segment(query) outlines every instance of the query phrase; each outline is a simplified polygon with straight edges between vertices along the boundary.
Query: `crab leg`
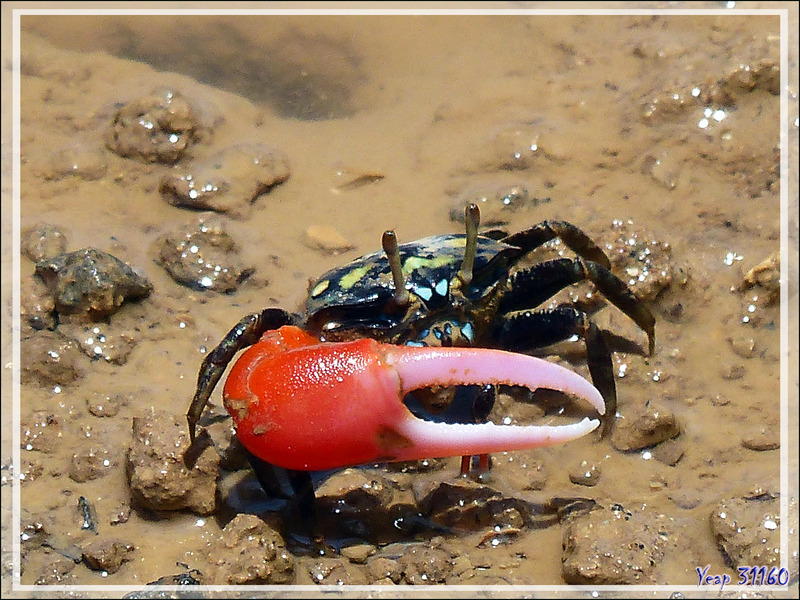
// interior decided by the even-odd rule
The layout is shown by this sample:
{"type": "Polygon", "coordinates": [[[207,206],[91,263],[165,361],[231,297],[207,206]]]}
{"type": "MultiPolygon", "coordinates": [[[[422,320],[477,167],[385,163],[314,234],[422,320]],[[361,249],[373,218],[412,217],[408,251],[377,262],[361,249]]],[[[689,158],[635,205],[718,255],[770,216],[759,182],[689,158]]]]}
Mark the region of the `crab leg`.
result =
{"type": "Polygon", "coordinates": [[[588,433],[599,425],[598,419],[587,419],[577,424],[555,427],[431,423],[414,417],[402,401],[406,393],[425,386],[487,383],[517,385],[533,388],[545,387],[584,397],[602,414],[605,406],[599,391],[577,374],[541,359],[498,350],[450,348],[420,348],[382,344],[370,339],[324,344],[293,326],[267,332],[259,342],[245,352],[230,372],[223,394],[225,405],[237,425],[237,437],[248,450],[266,462],[289,469],[313,471],[377,462],[478,454],[538,447],[569,441],[588,433]]]}

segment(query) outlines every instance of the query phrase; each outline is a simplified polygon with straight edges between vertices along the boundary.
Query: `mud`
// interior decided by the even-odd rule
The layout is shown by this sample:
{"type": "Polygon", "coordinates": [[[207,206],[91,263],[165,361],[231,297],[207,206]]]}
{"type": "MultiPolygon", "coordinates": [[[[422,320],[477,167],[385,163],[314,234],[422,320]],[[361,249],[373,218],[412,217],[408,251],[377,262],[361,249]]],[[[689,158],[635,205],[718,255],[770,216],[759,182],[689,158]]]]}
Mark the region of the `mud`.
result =
{"type": "MultiPolygon", "coordinates": [[[[22,317],[21,463],[13,464],[9,429],[2,436],[3,596],[11,592],[11,480],[21,479],[21,583],[43,585],[123,585],[148,598],[145,583],[203,584],[558,585],[651,584],[698,586],[698,568],[737,580],[736,566],[777,565],[780,485],[780,313],[779,22],[776,16],[721,16],[124,17],[24,16],[22,20],[21,226],[26,232],[21,261],[22,317]],[[221,456],[206,459],[196,482],[181,458],[188,436],[184,422],[202,358],[243,315],[271,305],[301,311],[310,282],[327,270],[379,248],[382,231],[393,228],[401,242],[463,230],[463,203],[478,199],[487,217],[485,228],[516,232],[546,219],[570,221],[591,236],[611,256],[612,270],[644,300],[656,317],[655,352],[648,356],[646,335],[586,282],[564,291],[555,300],[574,303],[612,334],[619,416],[613,437],[590,436],[560,447],[494,455],[490,475],[480,482],[458,480],[459,458],[346,470],[318,481],[319,515],[329,548],[326,557],[312,556],[294,505],[266,497],[236,446],[217,391],[203,423],[221,456]],[[114,293],[91,315],[96,322],[61,322],[58,300],[37,276],[37,262],[87,248],[113,256],[149,282],[150,294],[118,302],[114,293]],[[204,262],[234,272],[221,289],[207,289],[188,240],[208,218],[230,237],[204,262]],[[275,164],[257,167],[241,148],[269,148],[275,164]],[[193,177],[208,201],[199,204],[186,177],[193,177]]],[[[8,368],[11,358],[10,104],[10,70],[3,72],[3,354],[8,368]]],[[[500,398],[492,418],[512,422],[553,419],[566,408],[556,399],[536,395],[500,398]]],[[[790,191],[790,374],[797,371],[797,171],[789,173],[790,191]]],[[[790,451],[790,569],[792,594],[797,590],[797,456],[790,451]]],[[[790,164],[797,164],[797,52],[790,43],[790,164]]],[[[582,343],[564,343],[552,350],[556,358],[588,377],[582,343]]],[[[572,254],[557,240],[537,252],[530,262],[572,254]]],[[[5,424],[12,413],[10,377],[2,377],[5,424]]],[[[796,374],[788,388],[796,424],[796,374]]]]}

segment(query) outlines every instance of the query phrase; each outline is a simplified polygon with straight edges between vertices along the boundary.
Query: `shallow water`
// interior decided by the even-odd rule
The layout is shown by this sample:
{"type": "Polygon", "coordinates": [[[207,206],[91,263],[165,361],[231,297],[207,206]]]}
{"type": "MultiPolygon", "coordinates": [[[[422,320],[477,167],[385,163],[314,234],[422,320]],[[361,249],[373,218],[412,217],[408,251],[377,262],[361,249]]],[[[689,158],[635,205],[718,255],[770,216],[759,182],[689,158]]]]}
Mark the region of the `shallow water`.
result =
{"type": "MultiPolygon", "coordinates": [[[[615,362],[621,419],[651,401],[677,417],[683,456],[673,467],[653,459],[650,451],[618,452],[607,439],[586,438],[558,448],[496,457],[491,480],[504,490],[523,490],[528,474],[511,463],[538,459],[550,473],[537,498],[578,496],[643,508],[670,521],[666,554],[647,583],[696,586],[696,566],[736,576],[717,546],[708,521],[719,502],[759,490],[780,491],[779,423],[780,311],[767,286],[743,286],[747,273],[780,249],[779,96],[767,67],[779,64],[779,21],[775,16],[536,16],[340,17],[22,17],[22,229],[44,221],[64,231],[69,251],[92,246],[113,254],[147,276],[155,291],[135,308],[145,323],[123,365],[87,360],[85,376],[71,385],[24,384],[20,412],[24,424],[36,410],[55,414],[63,428],[49,452],[22,449],[22,469],[31,474],[21,487],[23,523],[47,518],[49,533],[79,546],[88,539],[76,524],[76,500],[82,496],[94,503],[102,528],[137,547],[118,571],[104,575],[79,563],[60,583],[140,585],[196,565],[208,539],[220,530],[223,521],[179,511],[157,519],[135,508],[125,523],[108,525],[109,516],[130,501],[124,466],[133,418],[157,409],[185,415],[203,356],[241,316],[269,305],[299,310],[310,282],[329,269],[379,248],[381,232],[393,228],[402,242],[463,229],[449,217],[454,198],[469,190],[521,186],[528,192],[516,210],[503,210],[501,199],[490,200],[484,215],[496,213],[510,233],[547,219],[569,220],[598,241],[612,243],[623,229],[647,242],[670,275],[644,274],[628,262],[620,273],[646,300],[657,320],[655,353],[617,352],[615,362]],[[256,272],[232,294],[196,291],[178,284],[157,264],[154,243],[166,232],[207,215],[165,203],[158,191],[159,180],[174,167],[117,156],[104,143],[115,107],[163,86],[179,92],[195,107],[207,131],[189,152],[197,160],[237,143],[265,143],[287,154],[290,179],[256,198],[241,216],[216,216],[240,245],[242,261],[256,272]],[[67,476],[74,455],[102,447],[109,464],[97,477],[81,483],[67,476]],[[312,226],[330,226],[348,242],[343,251],[320,250],[309,237],[312,226]],[[573,485],[567,474],[584,460],[602,468],[596,487],[573,485]],[[117,415],[99,418],[86,408],[100,396],[123,394],[117,415]],[[64,159],[78,161],[78,175],[58,171],[64,159]]],[[[441,543],[504,582],[525,585],[563,585],[561,531],[557,525],[527,530],[499,547],[478,547],[486,531],[447,535],[441,543]]],[[[602,326],[645,347],[643,334],[611,306],[595,316],[602,326]]],[[[46,558],[33,551],[23,561],[22,583],[31,584],[47,574],[46,558]]],[[[420,477],[433,480],[456,477],[458,458],[420,477]]],[[[8,274],[7,193],[4,184],[4,270],[8,274]]],[[[588,374],[579,351],[566,350],[575,370],[588,374]]],[[[9,484],[3,477],[3,522],[7,525],[9,484]]],[[[4,476],[9,472],[10,440],[3,435],[4,476]]],[[[33,277],[34,262],[22,257],[22,279],[33,277]]],[[[8,378],[4,378],[3,413],[9,415],[8,378]]],[[[796,528],[796,456],[791,503],[796,528]]],[[[797,126],[793,126],[791,152],[796,166],[797,126]]],[[[11,312],[4,277],[4,320],[11,312]]],[[[796,275],[797,237],[789,243],[796,275]]],[[[791,229],[797,232],[795,186],[791,229]]],[[[797,309],[796,281],[788,300],[797,309]]],[[[797,320],[790,325],[790,339],[797,339],[797,320]]],[[[4,553],[4,589],[10,570],[4,553]]],[[[788,110],[796,123],[795,95],[788,110]]],[[[11,346],[4,326],[4,353],[11,346]]]]}

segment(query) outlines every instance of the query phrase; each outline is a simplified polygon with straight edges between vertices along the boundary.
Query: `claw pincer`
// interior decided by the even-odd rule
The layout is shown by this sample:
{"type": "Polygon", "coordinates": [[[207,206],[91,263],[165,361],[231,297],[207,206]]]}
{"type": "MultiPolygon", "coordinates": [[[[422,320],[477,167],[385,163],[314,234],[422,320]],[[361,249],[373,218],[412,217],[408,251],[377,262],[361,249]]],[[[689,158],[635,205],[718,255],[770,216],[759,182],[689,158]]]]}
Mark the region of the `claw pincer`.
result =
{"type": "Polygon", "coordinates": [[[546,446],[576,439],[596,429],[600,420],[587,418],[576,424],[560,426],[500,426],[492,424],[449,424],[429,422],[413,416],[402,400],[409,391],[424,387],[491,383],[553,389],[583,397],[603,415],[605,403],[597,390],[579,375],[549,362],[525,355],[489,349],[395,346],[364,338],[350,342],[324,343],[297,327],[286,326],[264,334],[260,341],[246,350],[231,370],[223,392],[224,404],[236,424],[239,441],[255,456],[274,465],[299,471],[317,471],[356,465],[364,463],[481,454],[546,446]]]}

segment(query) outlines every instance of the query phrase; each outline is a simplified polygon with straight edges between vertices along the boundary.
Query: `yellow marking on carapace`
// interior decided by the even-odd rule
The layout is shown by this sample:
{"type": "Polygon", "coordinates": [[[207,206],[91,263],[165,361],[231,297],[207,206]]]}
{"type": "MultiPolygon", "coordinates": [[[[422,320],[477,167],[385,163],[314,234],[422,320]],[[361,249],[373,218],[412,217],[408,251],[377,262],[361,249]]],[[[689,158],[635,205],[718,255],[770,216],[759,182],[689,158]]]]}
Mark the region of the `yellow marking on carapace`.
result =
{"type": "Polygon", "coordinates": [[[319,282],[314,288],[311,293],[311,298],[315,298],[324,292],[328,288],[330,284],[330,280],[325,279],[319,282]]]}
{"type": "Polygon", "coordinates": [[[371,269],[373,265],[367,265],[353,270],[339,279],[339,286],[343,289],[348,290],[365,276],[371,269]]]}
{"type": "Polygon", "coordinates": [[[451,257],[445,256],[438,256],[431,258],[425,258],[413,256],[407,258],[403,265],[403,272],[409,274],[417,270],[422,267],[427,267],[433,269],[439,268],[448,264],[452,263],[451,257]]]}

